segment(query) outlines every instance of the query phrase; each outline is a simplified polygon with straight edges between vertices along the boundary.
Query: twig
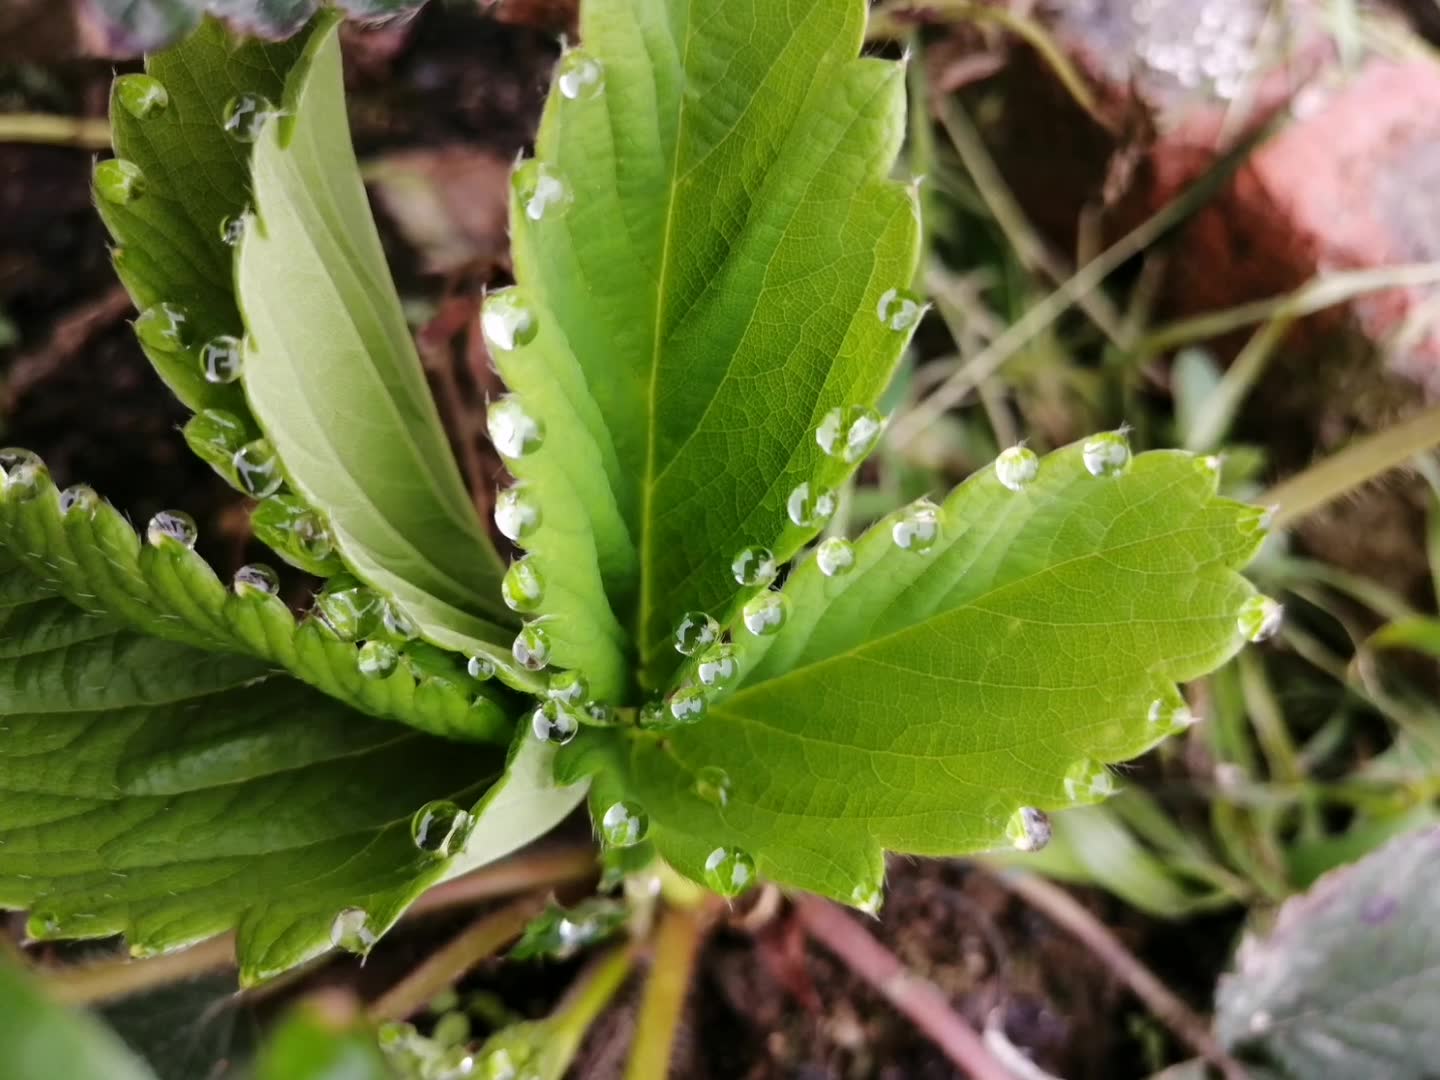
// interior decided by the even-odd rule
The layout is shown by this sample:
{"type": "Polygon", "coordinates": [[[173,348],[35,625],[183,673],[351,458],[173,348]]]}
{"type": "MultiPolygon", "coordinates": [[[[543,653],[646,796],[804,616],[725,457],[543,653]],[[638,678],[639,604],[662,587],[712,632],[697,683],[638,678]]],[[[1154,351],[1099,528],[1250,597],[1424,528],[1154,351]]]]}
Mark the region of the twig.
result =
{"type": "Polygon", "coordinates": [[[0,114],[0,143],[29,143],[68,146],[90,150],[108,150],[111,145],[110,125],[106,119],[72,117],[44,114],[0,114]]]}
{"type": "Polygon", "coordinates": [[[691,981],[702,932],[703,909],[669,907],[665,912],[656,933],[649,975],[640,1008],[626,1072],[626,1080],[647,1080],[667,1076],[675,1037],[691,981]]]}
{"type": "Polygon", "coordinates": [[[124,287],[116,286],[60,317],[56,322],[47,342],[35,352],[21,357],[13,364],[3,389],[3,400],[7,409],[12,407],[37,383],[43,380],[84,349],[95,336],[105,330],[131,310],[131,300],[124,287]]]}
{"type": "Polygon", "coordinates": [[[1440,405],[1435,405],[1395,426],[1356,441],[1340,451],[1275,486],[1256,500],[1259,504],[1275,507],[1273,522],[1278,527],[1289,526],[1318,509],[1440,443],[1440,405]]]}
{"type": "Polygon", "coordinates": [[[1212,1036],[1205,1021],[1174,994],[1127,949],[1112,932],[1064,890],[1034,873],[987,868],[1000,883],[1037,909],[1087,947],[1183,1042],[1217,1067],[1228,1080],[1245,1080],[1246,1074],[1242,1067],[1222,1049],[1212,1036]]]}
{"type": "Polygon", "coordinates": [[[528,922],[544,909],[546,893],[532,894],[479,918],[457,936],[429,956],[370,1006],[368,1013],[373,1020],[402,1020],[421,1010],[440,993],[453,985],[480,962],[492,956],[521,933],[528,922]]]}
{"type": "Polygon", "coordinates": [[[142,960],[108,960],[43,971],[45,992],[52,998],[67,1005],[86,1005],[120,998],[235,965],[234,934],[224,934],[199,943],[181,951],[142,960]]]}
{"type": "Polygon", "coordinates": [[[1017,321],[942,384],[935,392],[891,426],[889,442],[892,448],[902,450],[926,427],[946,411],[962,402],[979,383],[992,376],[1003,364],[1077,302],[1079,297],[1098,287],[1115,270],[1190,216],[1242,165],[1251,151],[1277,128],[1278,118],[1262,126],[1217,160],[1206,173],[1190,185],[1185,191],[1081,268],[1063,284],[1025,312],[1017,321]]]}
{"type": "Polygon", "coordinates": [[[518,855],[435,887],[419,897],[406,912],[407,918],[536,889],[549,888],[582,880],[596,873],[595,849],[587,846],[573,846],[518,855]]]}
{"type": "Polygon", "coordinates": [[[941,1049],[949,1060],[975,1080],[1013,1080],[1007,1070],[993,1057],[971,1025],[955,1012],[935,984],[908,971],[894,954],[877,941],[857,921],[831,902],[809,896],[798,896],[793,900],[798,917],[810,935],[883,995],[941,1049]]]}

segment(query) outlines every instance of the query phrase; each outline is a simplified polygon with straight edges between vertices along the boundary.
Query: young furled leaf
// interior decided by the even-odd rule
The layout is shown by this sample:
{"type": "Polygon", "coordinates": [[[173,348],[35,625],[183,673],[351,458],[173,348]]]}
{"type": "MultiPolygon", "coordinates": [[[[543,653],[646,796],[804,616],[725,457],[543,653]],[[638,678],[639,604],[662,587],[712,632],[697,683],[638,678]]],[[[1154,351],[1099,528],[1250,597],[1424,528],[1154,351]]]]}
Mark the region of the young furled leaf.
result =
{"type": "Polygon", "coordinates": [[[880,903],[884,850],[944,856],[1045,841],[1044,812],[1101,798],[1114,788],[1109,765],[1135,756],[1190,720],[1174,684],[1211,670],[1269,624],[1267,604],[1237,572],[1264,539],[1263,511],[1215,497],[1215,473],[1207,461],[1174,451],[1130,456],[1117,436],[1103,436],[1013,469],[1014,456],[968,479],[942,504],[907,507],[877,524],[840,558],[823,547],[799,567],[760,618],[741,618],[725,678],[710,681],[708,710],[698,723],[662,731],[585,731],[560,759],[568,777],[593,772],[592,808],[598,818],[623,799],[645,809],[649,841],[679,869],[726,894],[740,891],[756,874],[868,908],[880,903]]]}
{"type": "Polygon", "coordinates": [[[607,690],[623,685],[620,662],[629,652],[642,688],[659,689],[678,662],[671,636],[685,611],[728,612],[743,598],[732,565],[743,548],[766,549],[783,562],[823,523],[815,512],[793,525],[786,507],[802,484],[810,485],[812,504],[853,469],[881,431],[873,406],[923,309],[907,292],[919,247],[915,201],[905,187],[886,178],[903,134],[904,74],[898,63],[858,58],[867,10],[863,0],[706,0],[587,0],[581,11],[582,47],[561,57],[532,160],[519,165],[512,179],[512,243],[518,287],[489,297],[482,319],[492,355],[514,394],[492,406],[492,428],[514,437],[500,450],[540,512],[533,532],[520,538],[547,587],[539,604],[558,665],[579,668],[607,690]]]}

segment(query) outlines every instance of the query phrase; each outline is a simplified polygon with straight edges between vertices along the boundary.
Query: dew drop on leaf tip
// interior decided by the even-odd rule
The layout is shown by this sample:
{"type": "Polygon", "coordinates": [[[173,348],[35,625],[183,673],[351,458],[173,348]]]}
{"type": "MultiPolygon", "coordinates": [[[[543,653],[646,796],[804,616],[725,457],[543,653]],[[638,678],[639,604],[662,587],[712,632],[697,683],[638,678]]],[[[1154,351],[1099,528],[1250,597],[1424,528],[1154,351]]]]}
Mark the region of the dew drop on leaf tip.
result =
{"type": "Polygon", "coordinates": [[[222,128],[232,139],[242,143],[253,143],[259,138],[265,126],[277,114],[274,106],[262,95],[251,92],[244,92],[229,99],[222,110],[221,119],[222,128]]]}
{"type": "Polygon", "coordinates": [[[860,405],[833,408],[824,415],[815,431],[816,444],[828,455],[854,465],[865,457],[874,446],[884,427],[884,419],[873,409],[860,405]]]}
{"type": "Polygon", "coordinates": [[[759,546],[750,546],[739,551],[732,560],[731,569],[735,581],[742,586],[748,587],[767,586],[777,577],[778,569],[774,555],[769,549],[759,546]]]}
{"type": "Polygon", "coordinates": [[[1101,432],[1082,443],[1082,457],[1086,470],[1096,477],[1108,477],[1117,475],[1125,471],[1129,465],[1132,457],[1128,439],[1125,431],[1101,432]]]}
{"type": "Polygon", "coordinates": [[[492,402],[487,411],[487,428],[491,439],[500,455],[510,459],[518,459],[539,449],[543,443],[545,434],[543,422],[527,413],[518,398],[513,395],[505,395],[492,402]]]}
{"type": "Polygon", "coordinates": [[[524,613],[532,613],[541,606],[544,596],[544,582],[532,559],[524,558],[513,562],[503,577],[501,584],[502,599],[511,610],[524,613]]]}
{"type": "Polygon", "coordinates": [[[168,92],[162,83],[155,77],[140,72],[119,76],[115,82],[115,95],[122,108],[136,120],[144,120],[157,116],[167,108],[170,100],[168,92]]]}
{"type": "Polygon", "coordinates": [[[489,294],[484,303],[481,315],[481,327],[486,340],[495,349],[508,352],[533,341],[538,334],[539,322],[534,310],[524,301],[522,293],[516,288],[506,288],[489,294]]]}
{"type": "Polygon", "coordinates": [[[717,641],[721,630],[719,623],[705,612],[693,611],[683,615],[674,632],[674,644],[676,651],[685,656],[691,656],[717,641]]]}
{"type": "Polygon", "coordinates": [[[387,641],[376,639],[366,640],[357,652],[356,667],[362,677],[376,680],[386,678],[395,672],[399,664],[400,654],[393,644],[387,641]]]}
{"type": "Polygon", "coordinates": [[[99,162],[94,168],[93,181],[96,193],[107,202],[117,206],[126,206],[143,196],[147,188],[147,181],[143,171],[138,164],[124,159],[114,158],[99,162]]]}
{"type": "Polygon", "coordinates": [[[816,561],[821,573],[827,577],[834,577],[846,574],[854,567],[855,555],[853,545],[847,540],[837,537],[831,537],[821,542],[816,549],[816,561]]]}
{"type": "Polygon", "coordinates": [[[239,568],[235,573],[232,580],[232,587],[236,596],[244,597],[257,596],[273,596],[279,594],[280,584],[279,577],[275,570],[263,564],[248,564],[239,568]]]}
{"type": "Polygon", "coordinates": [[[883,889],[877,884],[862,884],[854,887],[850,897],[850,904],[857,909],[866,914],[877,917],[883,904],[883,889]]]}
{"type": "Polygon", "coordinates": [[[1017,850],[1024,852],[1034,852],[1043,849],[1050,841],[1052,834],[1052,827],[1049,817],[1042,811],[1032,807],[1020,807],[1012,816],[1007,823],[1005,831],[1007,838],[1017,850]]]}
{"type": "Polygon", "coordinates": [[[188,313],[179,305],[163,302],[152,305],[139,314],[134,323],[135,332],[142,344],[161,352],[177,352],[190,344],[190,324],[188,313]]]}
{"type": "Polygon", "coordinates": [[[926,309],[924,302],[912,293],[906,290],[892,288],[883,293],[877,305],[876,313],[882,324],[892,331],[903,332],[912,329],[919,321],[926,309]]]}
{"type": "Polygon", "coordinates": [[[729,644],[715,644],[700,655],[696,668],[696,676],[703,685],[712,689],[721,689],[731,684],[738,673],[738,666],[734,646],[729,644]]]}
{"type": "Polygon", "coordinates": [[[223,244],[232,247],[238,245],[245,233],[247,227],[246,216],[244,212],[236,214],[228,215],[222,218],[219,224],[218,233],[223,244]]]}
{"type": "Polygon", "coordinates": [[[696,723],[703,719],[708,707],[704,691],[699,686],[689,686],[676,691],[667,701],[666,708],[670,722],[680,725],[688,725],[696,723]]]}
{"type": "Polygon", "coordinates": [[[940,510],[935,504],[922,500],[906,508],[891,525],[892,540],[899,549],[918,554],[927,553],[935,547],[940,535],[940,510]]]}
{"type": "Polygon", "coordinates": [[[389,638],[395,641],[409,641],[418,637],[419,629],[417,623],[397,601],[387,598],[380,601],[380,619],[382,629],[389,638]]]}
{"type": "Polygon", "coordinates": [[[279,490],[284,481],[278,456],[267,439],[261,438],[248,443],[233,454],[232,464],[241,488],[249,495],[257,499],[268,497],[279,490]]]}
{"type": "Polygon", "coordinates": [[[591,56],[582,49],[570,49],[562,56],[557,66],[556,83],[562,96],[569,101],[583,101],[597,99],[604,92],[604,68],[599,60],[591,56]]]}
{"type": "Polygon", "coordinates": [[[83,514],[87,517],[93,517],[100,504],[100,496],[91,486],[78,484],[67,488],[59,494],[59,508],[62,515],[66,517],[83,514]]]}
{"type": "Polygon", "coordinates": [[[704,862],[704,875],[706,884],[722,897],[733,898],[743,893],[755,883],[756,871],[754,862],[749,854],[737,848],[721,846],[713,850],[704,862]]]}
{"type": "Polygon", "coordinates": [[[1113,774],[1101,763],[1089,760],[1082,760],[1072,765],[1066,772],[1063,781],[1063,789],[1067,799],[1077,802],[1089,802],[1101,800],[1114,794],[1117,789],[1113,774]]]}
{"type": "Polygon", "coordinates": [[[376,934],[370,926],[368,913],[357,907],[345,909],[338,913],[332,923],[330,936],[332,945],[349,952],[362,955],[368,953],[378,939],[376,934]]]}
{"type": "Polygon", "coordinates": [[[512,655],[522,668],[531,671],[543,670],[549,662],[551,648],[548,635],[541,625],[531,623],[525,626],[517,635],[512,645],[512,655]]]}
{"type": "Polygon", "coordinates": [[[240,339],[232,335],[219,335],[205,342],[200,351],[200,362],[202,374],[206,381],[212,384],[221,385],[233,383],[240,377],[242,369],[242,345],[240,339]]]}
{"type": "Polygon", "coordinates": [[[793,524],[802,528],[821,528],[833,517],[836,508],[837,500],[835,493],[830,489],[818,486],[813,486],[808,482],[802,482],[793,489],[787,499],[787,515],[793,524]]]}
{"type": "Polygon", "coordinates": [[[11,447],[0,450],[0,475],[3,479],[3,489],[6,495],[25,500],[39,492],[42,477],[46,474],[46,467],[40,457],[28,449],[17,447],[11,447]]]}
{"type": "Polygon", "coordinates": [[[1274,637],[1280,629],[1283,623],[1284,607],[1273,599],[1262,595],[1251,596],[1244,603],[1237,618],[1237,628],[1245,639],[1253,643],[1259,643],[1274,637]]]}
{"type": "Polygon", "coordinates": [[[777,591],[765,591],[748,600],[742,610],[742,622],[750,633],[757,636],[769,636],[778,632],[784,625],[789,615],[790,599],[785,593],[777,591]]]}
{"type": "Polygon", "coordinates": [[[437,857],[448,857],[464,845],[472,822],[471,815],[449,800],[436,800],[423,806],[412,816],[411,827],[412,841],[418,850],[437,857]]]}
{"type": "Polygon", "coordinates": [[[1021,491],[1038,476],[1040,464],[1038,456],[1022,444],[1004,450],[997,458],[995,464],[996,477],[1003,486],[1012,491],[1017,492],[1021,491]]]}
{"type": "Polygon", "coordinates": [[[1166,730],[1180,731],[1195,725],[1198,719],[1184,702],[1172,702],[1162,698],[1154,701],[1148,709],[1147,718],[1152,726],[1166,730]]]}
{"type": "Polygon", "coordinates": [[[635,845],[644,839],[649,830],[649,817],[637,803],[622,800],[612,804],[602,814],[599,824],[600,836],[608,847],[627,847],[635,845]]]}
{"type": "Polygon", "coordinates": [[[550,676],[545,692],[547,697],[573,707],[581,705],[589,698],[589,685],[583,674],[577,670],[555,672],[550,676]]]}
{"type": "Polygon", "coordinates": [[[146,538],[150,545],[158,548],[168,544],[175,544],[187,549],[193,549],[198,538],[198,529],[194,520],[190,515],[182,511],[167,510],[159,512],[150,519],[146,531],[146,538]]]}
{"type": "Polygon", "coordinates": [[[480,681],[488,681],[496,675],[496,665],[487,657],[477,655],[469,657],[467,661],[467,672],[471,678],[480,681]]]}
{"type": "Polygon", "coordinates": [[[508,540],[518,543],[535,532],[542,520],[541,509],[525,484],[516,484],[498,493],[494,510],[494,520],[498,529],[508,540]]]}
{"type": "Polygon", "coordinates": [[[572,202],[573,196],[567,184],[547,166],[532,159],[521,162],[514,171],[512,178],[512,191],[517,204],[521,207],[526,218],[532,221],[537,222],[563,214],[572,202]]]}
{"type": "Polygon", "coordinates": [[[531,731],[537,739],[558,745],[564,745],[571,741],[579,730],[580,720],[572,708],[559,701],[552,699],[544,702],[534,709],[531,715],[531,731]]]}

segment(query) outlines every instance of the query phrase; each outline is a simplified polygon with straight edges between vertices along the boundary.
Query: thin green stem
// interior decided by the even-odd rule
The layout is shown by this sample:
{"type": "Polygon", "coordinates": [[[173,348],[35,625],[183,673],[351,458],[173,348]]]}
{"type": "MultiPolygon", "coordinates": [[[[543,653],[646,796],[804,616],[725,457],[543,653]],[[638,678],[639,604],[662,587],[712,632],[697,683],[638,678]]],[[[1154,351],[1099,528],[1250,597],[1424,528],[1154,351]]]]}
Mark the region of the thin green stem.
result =
{"type": "Polygon", "coordinates": [[[617,946],[590,963],[567,992],[560,1004],[545,1022],[550,1036],[545,1052],[547,1065],[554,1070],[553,1075],[561,1075],[571,1062],[591,1024],[609,1003],[628,977],[634,965],[634,948],[629,946],[617,946]]]}
{"type": "Polygon", "coordinates": [[[641,1005],[626,1072],[626,1080],[650,1080],[668,1075],[674,1041],[691,981],[702,935],[701,908],[670,908],[666,910],[656,933],[650,971],[641,1005]]]}
{"type": "Polygon", "coordinates": [[[1282,314],[1269,321],[1253,335],[1203,404],[1200,412],[1185,438],[1185,449],[1195,453],[1202,453],[1214,450],[1228,432],[1245,399],[1258,381],[1274,352],[1294,322],[1294,315],[1282,314]]]}
{"type": "Polygon", "coordinates": [[[20,113],[0,116],[0,143],[29,143],[68,146],[89,150],[109,150],[112,143],[109,122],[103,119],[70,117],[57,115],[20,113]]]}
{"type": "Polygon", "coordinates": [[[1330,502],[1347,494],[1415,456],[1440,444],[1440,405],[1436,405],[1395,426],[1356,441],[1344,449],[1272,488],[1256,501],[1274,507],[1274,522],[1277,527],[1288,527],[1330,502]]]}

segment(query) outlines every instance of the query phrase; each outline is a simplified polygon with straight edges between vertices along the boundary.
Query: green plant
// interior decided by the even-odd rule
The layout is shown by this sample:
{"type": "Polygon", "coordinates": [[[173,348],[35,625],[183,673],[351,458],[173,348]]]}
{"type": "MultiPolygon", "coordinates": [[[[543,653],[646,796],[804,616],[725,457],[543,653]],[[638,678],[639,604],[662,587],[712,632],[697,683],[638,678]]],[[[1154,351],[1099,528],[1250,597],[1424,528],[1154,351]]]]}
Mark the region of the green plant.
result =
{"type": "Polygon", "coordinates": [[[1017,445],[943,498],[890,511],[852,542],[839,529],[848,483],[885,431],[877,404],[925,307],[910,291],[919,245],[917,189],[888,177],[904,130],[904,64],[859,56],[867,6],[861,1],[587,0],[580,47],[562,56],[533,157],[513,173],[511,231],[517,286],[489,295],[480,322],[509,393],[490,404],[489,431],[516,484],[496,497],[496,527],[525,553],[507,566],[463,489],[386,268],[347,135],[335,19],[324,13],[293,43],[238,43],[213,21],[114,86],[115,158],[96,166],[95,187],[146,355],[194,415],[184,437],[222,477],[256,499],[254,531],[283,560],[324,580],[310,615],[296,622],[268,568],[244,567],[228,590],[194,551],[195,526],[179,511],[155,516],[143,539],[90,488],[56,489],[41,461],[19,449],[0,456],[0,585],[8,626],[0,692],[7,733],[0,756],[0,904],[29,908],[32,937],[125,936],[136,953],[164,952],[234,928],[243,982],[261,981],[335,945],[365,953],[419,892],[540,837],[586,797],[601,841],[630,869],[663,862],[728,898],[763,878],[874,911],[881,902],[885,850],[936,855],[1044,845],[1048,811],[1104,798],[1116,788],[1113,770],[1191,720],[1178,688],[1275,629],[1280,610],[1238,575],[1267,533],[1264,511],[1217,497],[1218,462],[1176,451],[1132,455],[1124,431],[1102,433],[1042,458],[1017,445]]]}

